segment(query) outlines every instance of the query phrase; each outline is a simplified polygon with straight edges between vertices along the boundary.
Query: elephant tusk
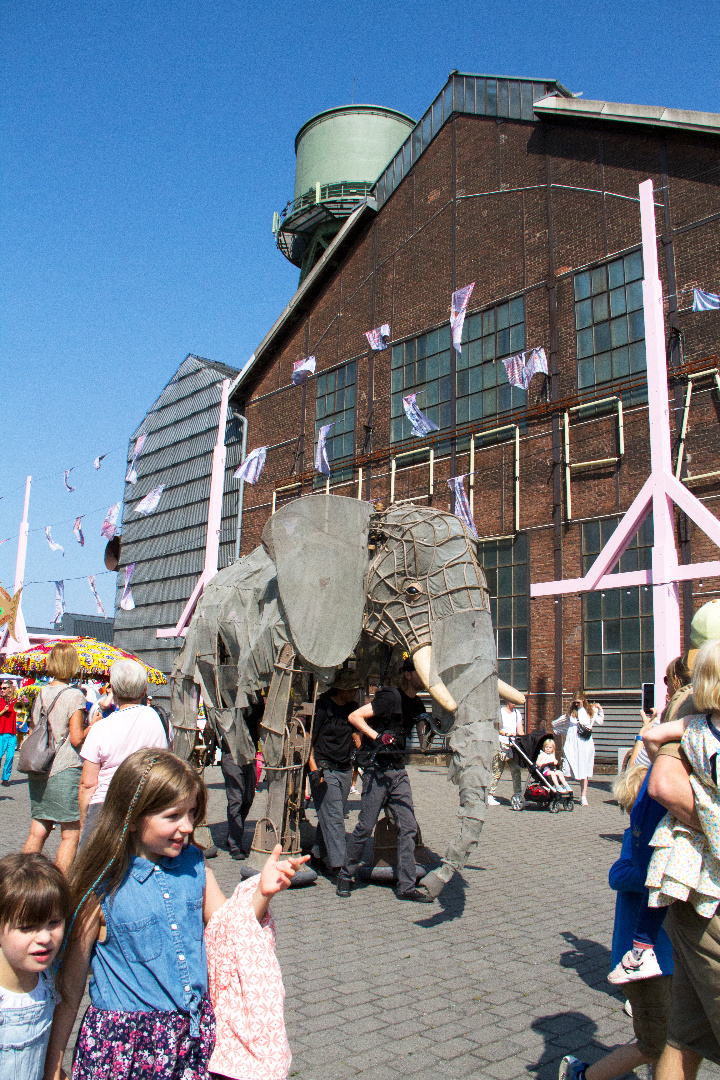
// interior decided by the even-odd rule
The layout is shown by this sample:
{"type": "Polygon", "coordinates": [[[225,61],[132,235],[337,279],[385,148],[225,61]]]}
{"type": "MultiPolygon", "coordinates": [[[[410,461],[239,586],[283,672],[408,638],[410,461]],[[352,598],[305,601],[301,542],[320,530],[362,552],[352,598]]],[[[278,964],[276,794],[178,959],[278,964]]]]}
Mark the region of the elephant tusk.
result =
{"type": "Polygon", "coordinates": [[[526,702],[526,698],[524,694],[498,678],[498,692],[500,697],[509,702],[516,705],[524,706],[526,702]]]}
{"type": "Polygon", "coordinates": [[[425,687],[436,702],[449,713],[457,710],[457,705],[442,681],[430,686],[430,668],[432,648],[429,644],[418,649],[411,657],[416,671],[425,687]]]}

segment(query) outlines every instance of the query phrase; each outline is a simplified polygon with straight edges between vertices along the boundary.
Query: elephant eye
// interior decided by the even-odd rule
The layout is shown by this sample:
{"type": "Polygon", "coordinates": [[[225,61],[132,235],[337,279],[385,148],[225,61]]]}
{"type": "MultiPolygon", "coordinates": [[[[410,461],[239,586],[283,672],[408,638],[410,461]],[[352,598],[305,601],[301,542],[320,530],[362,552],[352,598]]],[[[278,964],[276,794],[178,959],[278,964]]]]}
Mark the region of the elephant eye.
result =
{"type": "Polygon", "coordinates": [[[421,590],[416,586],[411,584],[406,586],[405,591],[407,596],[414,597],[421,595],[421,590]]]}

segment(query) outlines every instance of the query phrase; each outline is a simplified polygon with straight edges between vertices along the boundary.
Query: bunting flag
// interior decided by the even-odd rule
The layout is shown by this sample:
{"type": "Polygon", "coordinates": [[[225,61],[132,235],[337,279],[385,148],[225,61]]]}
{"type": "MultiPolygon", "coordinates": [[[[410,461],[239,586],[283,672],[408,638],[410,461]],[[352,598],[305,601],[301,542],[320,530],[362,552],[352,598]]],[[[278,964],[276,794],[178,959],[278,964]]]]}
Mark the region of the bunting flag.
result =
{"type": "Polygon", "coordinates": [[[315,373],[316,365],[316,357],[312,355],[293,363],[292,383],[296,385],[300,385],[305,382],[309,376],[315,373]]]}
{"type": "Polygon", "coordinates": [[[532,378],[535,373],[541,373],[548,374],[548,367],[547,358],[543,347],[533,348],[525,364],[524,374],[525,376],[525,389],[529,387],[532,378]]]}
{"type": "Polygon", "coordinates": [[[695,312],[720,309],[720,296],[695,288],[693,290],[694,297],[692,310],[695,312]]]}
{"type": "Polygon", "coordinates": [[[94,575],[89,575],[87,579],[96,603],[97,613],[103,617],[107,617],[104,608],[97,591],[94,575]]]}
{"type": "Polygon", "coordinates": [[[508,380],[510,384],[521,389],[525,389],[525,353],[523,352],[507,358],[502,361],[505,368],[508,380]]]}
{"type": "Polygon", "coordinates": [[[146,516],[154,512],[158,505],[162,493],[164,489],[164,485],[159,485],[146,495],[134,508],[136,513],[140,513],[146,516]]]}
{"type": "Polygon", "coordinates": [[[135,562],[126,566],[125,571],[125,579],[123,591],[120,602],[120,607],[126,611],[130,611],[134,609],[135,605],[130,588],[130,580],[134,570],[135,562]]]}
{"type": "Polygon", "coordinates": [[[69,484],[69,479],[70,474],[73,470],[72,468],[64,471],[64,484],[68,491],[73,492],[77,489],[69,484]]]}
{"type": "Polygon", "coordinates": [[[458,353],[461,353],[461,344],[462,332],[468,303],[474,287],[475,281],[469,285],[461,289],[455,291],[452,295],[450,324],[451,328],[453,345],[458,353]]]}
{"type": "Polygon", "coordinates": [[[101,467],[101,463],[104,459],[106,455],[104,454],[99,456],[94,459],[94,468],[98,471],[101,467]]]}
{"type": "Polygon", "coordinates": [[[326,444],[328,432],[334,426],[335,422],[323,426],[319,429],[318,440],[314,463],[316,471],[324,475],[329,477],[331,473],[331,469],[327,453],[327,448],[326,444]]]}
{"type": "Polygon", "coordinates": [[[232,477],[253,485],[258,481],[264,466],[268,447],[264,446],[255,449],[246,457],[244,461],[234,473],[232,477]]]}
{"type": "Polygon", "coordinates": [[[454,491],[455,501],[455,514],[462,522],[475,538],[478,539],[478,534],[470,512],[469,504],[464,485],[465,474],[451,478],[447,481],[449,488],[454,491]]]}
{"type": "Polygon", "coordinates": [[[64,548],[58,543],[54,541],[51,536],[51,527],[49,526],[45,528],[45,535],[51,550],[56,551],[58,550],[62,552],[64,557],[64,548]]]}
{"type": "Polygon", "coordinates": [[[134,485],[137,481],[137,476],[135,468],[136,462],[140,455],[147,437],[147,434],[141,434],[137,439],[134,448],[132,460],[126,477],[126,482],[134,485]]]}
{"type": "Polygon", "coordinates": [[[65,612],[64,581],[55,581],[55,615],[54,622],[57,622],[61,620],[65,612]]]}
{"type": "Polygon", "coordinates": [[[84,546],[84,537],[81,526],[82,516],[76,518],[73,528],[74,533],[78,542],[82,546],[84,546]]]}
{"type": "Polygon", "coordinates": [[[116,524],[121,504],[119,502],[110,507],[104,520],[101,529],[101,535],[111,540],[116,536],[117,532],[116,524]]]}
{"type": "Polygon", "coordinates": [[[390,329],[389,324],[384,324],[380,327],[364,333],[372,350],[377,351],[381,351],[387,349],[390,336],[390,329]]]}
{"type": "Polygon", "coordinates": [[[413,393],[403,397],[403,406],[406,416],[410,423],[412,428],[413,434],[418,437],[422,437],[432,431],[439,430],[438,426],[423,413],[416,404],[416,394],[413,393]]]}

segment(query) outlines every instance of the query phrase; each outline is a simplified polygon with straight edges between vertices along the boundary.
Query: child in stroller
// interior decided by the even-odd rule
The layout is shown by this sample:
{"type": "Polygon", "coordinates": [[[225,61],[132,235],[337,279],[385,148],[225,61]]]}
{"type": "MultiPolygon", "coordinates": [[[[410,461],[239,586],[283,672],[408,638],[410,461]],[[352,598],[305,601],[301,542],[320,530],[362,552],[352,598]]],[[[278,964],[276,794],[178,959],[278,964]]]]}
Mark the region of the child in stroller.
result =
{"type": "Polygon", "coordinates": [[[549,735],[540,743],[536,758],[536,766],[544,777],[549,781],[556,791],[566,795],[571,794],[572,790],[560,770],[556,755],[556,747],[554,737],[549,735]]]}
{"type": "Polygon", "coordinates": [[[524,795],[526,800],[536,803],[556,814],[561,808],[571,812],[574,808],[573,793],[560,774],[560,781],[564,786],[556,786],[555,781],[544,774],[543,765],[551,772],[556,771],[557,762],[553,736],[542,732],[534,732],[523,736],[511,737],[511,744],[520,761],[528,768],[529,776],[524,795]]]}

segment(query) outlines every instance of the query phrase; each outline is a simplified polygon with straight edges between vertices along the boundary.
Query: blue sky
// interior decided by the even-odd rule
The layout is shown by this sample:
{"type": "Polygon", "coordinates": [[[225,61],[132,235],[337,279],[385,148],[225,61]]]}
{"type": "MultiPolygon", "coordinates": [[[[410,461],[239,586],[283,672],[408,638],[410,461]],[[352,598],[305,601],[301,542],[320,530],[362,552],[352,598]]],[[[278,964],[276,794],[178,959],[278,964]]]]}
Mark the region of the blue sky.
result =
{"type": "Polygon", "coordinates": [[[100,523],[109,505],[121,498],[127,438],[189,351],[241,367],[294,291],[299,273],[276,250],[271,233],[272,216],[293,194],[295,132],[316,111],[350,102],[355,78],[355,101],[386,105],[420,117],[452,70],[555,78],[588,97],[718,112],[719,25],[688,2],[526,3],[387,2],[371,6],[350,0],[340,3],[249,3],[230,0],[129,0],[121,4],[88,0],[60,3],[6,0],[0,13],[3,58],[2,199],[2,400],[0,540],[0,582],[11,588],[25,476],[33,474],[24,611],[29,624],[49,625],[53,616],[53,579],[64,578],[68,611],[95,611],[85,576],[94,572],[108,613],[113,609],[115,575],[103,574],[100,523]],[[70,530],[77,514],[85,514],[86,545],[81,550],[70,530]],[[51,552],[42,532],[49,523],[67,555],[51,552]],[[74,494],[63,488],[62,470],[73,466],[74,494]],[[100,452],[108,455],[99,474],[90,463],[100,452]]]}

